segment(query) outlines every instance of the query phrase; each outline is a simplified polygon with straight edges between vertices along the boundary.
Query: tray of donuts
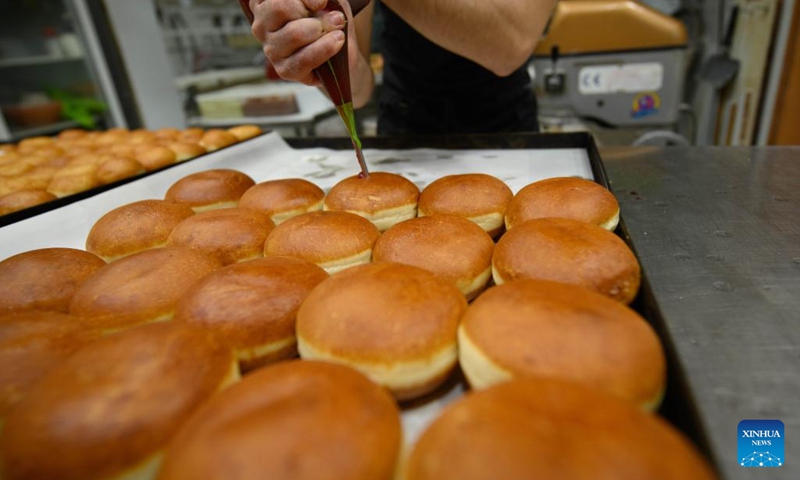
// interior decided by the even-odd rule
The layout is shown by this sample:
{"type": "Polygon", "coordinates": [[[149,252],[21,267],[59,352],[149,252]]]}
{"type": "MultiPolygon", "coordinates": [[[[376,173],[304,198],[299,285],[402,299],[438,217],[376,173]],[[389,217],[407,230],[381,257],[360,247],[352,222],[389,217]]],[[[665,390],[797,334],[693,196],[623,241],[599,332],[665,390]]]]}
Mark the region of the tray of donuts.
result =
{"type": "Polygon", "coordinates": [[[68,129],[53,137],[42,136],[27,138],[16,143],[0,145],[0,227],[120,185],[131,180],[260,135],[262,130],[256,125],[242,125],[226,129],[209,129],[191,128],[185,129],[165,128],[156,130],[115,128],[103,131],[87,131],[79,129],[68,129]]]}
{"type": "Polygon", "coordinates": [[[643,275],[633,251],[619,234],[619,206],[605,184],[569,175],[540,179],[513,190],[499,177],[484,172],[437,173],[421,186],[398,172],[374,171],[369,177],[345,176],[326,188],[305,178],[255,178],[235,168],[210,168],[174,179],[159,198],[138,200],[111,208],[90,225],[83,248],[38,248],[0,260],[0,382],[0,466],[3,478],[320,479],[646,478],[651,479],[717,478],[696,440],[658,413],[672,364],[657,331],[635,306],[643,275]]]}

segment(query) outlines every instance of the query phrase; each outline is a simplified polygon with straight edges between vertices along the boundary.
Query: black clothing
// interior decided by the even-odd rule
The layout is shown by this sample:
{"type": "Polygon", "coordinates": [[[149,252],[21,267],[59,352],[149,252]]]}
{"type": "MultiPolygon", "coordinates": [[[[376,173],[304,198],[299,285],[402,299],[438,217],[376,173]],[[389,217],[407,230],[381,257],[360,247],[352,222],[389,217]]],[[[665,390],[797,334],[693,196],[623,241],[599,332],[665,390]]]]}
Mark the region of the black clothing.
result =
{"type": "Polygon", "coordinates": [[[460,133],[486,133],[538,131],[536,102],[528,72],[525,64],[507,77],[499,77],[476,63],[442,48],[428,40],[412,28],[382,2],[379,6],[383,15],[383,29],[380,40],[381,49],[384,59],[383,83],[379,97],[378,134],[385,135],[460,133]]]}

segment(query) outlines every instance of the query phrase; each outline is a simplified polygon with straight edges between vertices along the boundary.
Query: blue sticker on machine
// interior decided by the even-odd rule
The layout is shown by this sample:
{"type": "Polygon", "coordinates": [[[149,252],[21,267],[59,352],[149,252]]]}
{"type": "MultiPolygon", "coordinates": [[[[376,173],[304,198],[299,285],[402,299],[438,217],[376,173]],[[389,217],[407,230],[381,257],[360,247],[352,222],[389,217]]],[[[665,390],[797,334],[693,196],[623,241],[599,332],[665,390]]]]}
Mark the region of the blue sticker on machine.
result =
{"type": "Polygon", "coordinates": [[[631,113],[632,118],[640,118],[656,114],[660,108],[660,98],[658,94],[654,92],[644,92],[637,94],[634,98],[631,113]]]}
{"type": "Polygon", "coordinates": [[[784,444],[784,423],[779,420],[742,420],[738,426],[738,455],[740,466],[748,468],[781,467],[785,462],[784,455],[785,451],[784,444]]]}

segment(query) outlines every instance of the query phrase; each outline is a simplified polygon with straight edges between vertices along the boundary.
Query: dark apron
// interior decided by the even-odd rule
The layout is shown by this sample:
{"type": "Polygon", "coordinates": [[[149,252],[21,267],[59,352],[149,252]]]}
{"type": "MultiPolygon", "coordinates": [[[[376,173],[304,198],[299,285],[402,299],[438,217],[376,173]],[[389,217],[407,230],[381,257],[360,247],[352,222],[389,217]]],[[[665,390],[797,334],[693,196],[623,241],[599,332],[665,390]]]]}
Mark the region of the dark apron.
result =
{"type": "Polygon", "coordinates": [[[475,63],[435,45],[418,33],[384,4],[380,4],[384,22],[380,48],[384,58],[383,82],[379,99],[378,134],[383,135],[531,132],[538,131],[536,100],[525,64],[507,77],[499,77],[475,63]]]}

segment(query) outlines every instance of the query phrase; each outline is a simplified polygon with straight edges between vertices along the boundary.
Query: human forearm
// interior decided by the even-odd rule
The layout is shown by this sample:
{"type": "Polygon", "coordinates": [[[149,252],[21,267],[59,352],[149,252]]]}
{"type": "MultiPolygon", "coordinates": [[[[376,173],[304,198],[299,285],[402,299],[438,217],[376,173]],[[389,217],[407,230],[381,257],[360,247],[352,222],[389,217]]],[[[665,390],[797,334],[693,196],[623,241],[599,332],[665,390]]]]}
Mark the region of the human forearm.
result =
{"type": "Polygon", "coordinates": [[[532,53],[545,27],[556,0],[383,0],[391,9],[428,39],[446,49],[472,60],[499,75],[507,75],[526,62],[532,53]]]}
{"type": "Polygon", "coordinates": [[[374,78],[369,61],[371,52],[371,42],[374,12],[374,2],[370,2],[360,13],[353,18],[353,31],[358,55],[350,54],[351,66],[351,87],[355,109],[366,105],[374,92],[374,78]]]}

